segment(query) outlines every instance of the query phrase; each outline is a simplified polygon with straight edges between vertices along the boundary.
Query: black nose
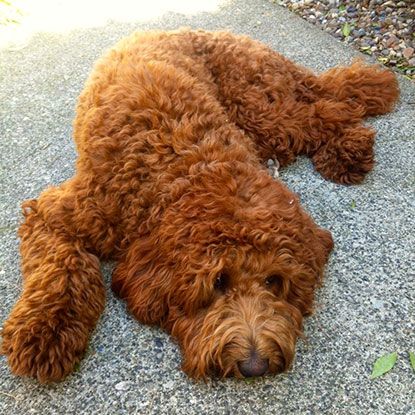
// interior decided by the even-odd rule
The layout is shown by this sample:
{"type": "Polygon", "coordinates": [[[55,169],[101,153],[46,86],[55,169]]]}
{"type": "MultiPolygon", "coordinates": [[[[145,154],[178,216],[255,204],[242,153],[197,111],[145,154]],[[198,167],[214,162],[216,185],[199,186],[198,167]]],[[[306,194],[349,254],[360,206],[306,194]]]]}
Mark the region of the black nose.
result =
{"type": "Polygon", "coordinates": [[[264,375],[267,371],[269,367],[268,359],[263,359],[255,352],[253,352],[249,359],[242,361],[238,362],[238,366],[241,373],[244,377],[256,377],[264,375]]]}

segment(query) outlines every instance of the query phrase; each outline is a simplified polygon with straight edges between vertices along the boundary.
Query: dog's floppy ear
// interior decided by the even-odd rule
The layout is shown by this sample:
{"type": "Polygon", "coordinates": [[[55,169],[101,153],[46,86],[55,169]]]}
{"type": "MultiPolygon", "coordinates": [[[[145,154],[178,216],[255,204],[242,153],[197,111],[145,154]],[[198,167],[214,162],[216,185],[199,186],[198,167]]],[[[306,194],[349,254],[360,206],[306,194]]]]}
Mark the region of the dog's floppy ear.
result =
{"type": "Polygon", "coordinates": [[[160,255],[160,251],[154,248],[154,242],[151,237],[137,239],[132,243],[123,259],[119,262],[112,275],[112,289],[118,296],[126,301],[129,311],[141,322],[145,324],[161,324],[167,315],[168,309],[166,294],[166,288],[168,284],[169,276],[169,271],[164,265],[160,255]]]}
{"type": "Polygon", "coordinates": [[[324,270],[329,255],[333,247],[333,240],[330,232],[320,228],[314,224],[306,229],[308,231],[303,233],[303,240],[293,251],[297,262],[300,266],[293,270],[288,301],[300,309],[303,315],[310,315],[313,311],[314,296],[315,290],[321,283],[324,270]]]}
{"type": "Polygon", "coordinates": [[[318,238],[319,244],[317,248],[317,255],[319,258],[320,263],[319,264],[320,267],[324,267],[332,250],[334,246],[333,237],[329,231],[321,228],[317,228],[316,233],[316,237],[318,238]]]}

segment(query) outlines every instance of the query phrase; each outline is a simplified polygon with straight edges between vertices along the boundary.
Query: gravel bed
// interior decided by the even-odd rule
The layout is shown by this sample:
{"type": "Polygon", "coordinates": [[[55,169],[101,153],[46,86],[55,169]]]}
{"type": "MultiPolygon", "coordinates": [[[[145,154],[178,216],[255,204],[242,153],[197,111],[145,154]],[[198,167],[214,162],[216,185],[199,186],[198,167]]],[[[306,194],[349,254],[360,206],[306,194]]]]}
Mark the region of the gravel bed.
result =
{"type": "Polygon", "coordinates": [[[278,0],[277,3],[298,14],[308,21],[312,23],[346,43],[351,44],[365,54],[372,55],[380,62],[415,81],[415,0],[398,1],[372,0],[353,1],[327,0],[316,1],[312,0],[278,0]]]}

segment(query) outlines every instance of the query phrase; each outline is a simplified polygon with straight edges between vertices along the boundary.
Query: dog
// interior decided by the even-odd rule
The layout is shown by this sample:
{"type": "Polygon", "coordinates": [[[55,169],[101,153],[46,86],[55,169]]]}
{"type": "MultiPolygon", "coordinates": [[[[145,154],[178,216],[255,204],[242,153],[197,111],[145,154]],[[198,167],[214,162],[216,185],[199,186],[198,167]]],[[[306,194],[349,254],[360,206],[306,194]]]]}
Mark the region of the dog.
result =
{"type": "Polygon", "coordinates": [[[98,261],[112,259],[117,263],[112,276],[112,288],[140,323],[160,326],[176,339],[182,351],[182,368],[191,378],[259,376],[287,371],[292,365],[297,337],[301,336],[303,319],[313,312],[314,293],[320,282],[334,242],[329,231],[320,228],[302,208],[296,195],[268,174],[264,161],[275,158],[283,168],[300,155],[307,155],[324,178],[343,184],[359,184],[374,165],[373,148],[375,132],[362,124],[362,119],[391,111],[399,96],[398,82],[391,72],[359,62],[316,75],[251,38],[223,32],[181,30],[172,32],[136,33],[121,41],[97,63],[79,99],[73,130],[78,153],[75,176],[57,187],[47,188],[38,199],[23,202],[24,221],[19,228],[22,271],[24,279],[23,292],[3,326],[1,350],[15,374],[34,377],[42,383],[63,380],[80,360],[104,307],[105,291],[98,261]]]}

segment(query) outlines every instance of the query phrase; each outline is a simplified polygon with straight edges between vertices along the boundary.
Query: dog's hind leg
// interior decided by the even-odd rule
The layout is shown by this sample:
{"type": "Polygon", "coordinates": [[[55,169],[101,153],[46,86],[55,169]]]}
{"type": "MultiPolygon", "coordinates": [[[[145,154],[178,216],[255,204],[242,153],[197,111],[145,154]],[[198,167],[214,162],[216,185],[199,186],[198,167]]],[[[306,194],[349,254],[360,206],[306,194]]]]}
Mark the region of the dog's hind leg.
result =
{"type": "Polygon", "coordinates": [[[363,126],[361,122],[365,117],[382,114],[392,110],[399,96],[399,88],[397,80],[393,73],[374,65],[370,66],[358,61],[348,67],[338,67],[331,69],[319,76],[313,77],[307,74],[301,79],[297,90],[299,101],[309,102],[308,120],[302,125],[307,136],[305,140],[303,152],[311,157],[316,168],[325,178],[344,184],[353,184],[361,182],[374,165],[373,149],[375,133],[371,128],[363,126]]]}
{"type": "Polygon", "coordinates": [[[316,169],[325,178],[341,184],[355,184],[360,183],[368,172],[372,170],[374,163],[373,149],[375,134],[374,130],[361,124],[363,113],[362,107],[354,107],[345,102],[322,99],[309,105],[309,118],[303,122],[303,130],[306,135],[302,142],[303,146],[302,153],[308,155],[312,160],[316,169]]]}
{"type": "Polygon", "coordinates": [[[358,61],[347,67],[336,67],[325,72],[308,83],[310,93],[314,95],[315,102],[310,104],[316,109],[316,114],[323,124],[327,132],[331,130],[327,128],[335,122],[339,122],[337,129],[332,129],[316,150],[310,153],[315,167],[324,177],[339,183],[348,184],[360,183],[374,165],[373,149],[375,133],[371,128],[361,125],[361,120],[366,117],[383,114],[392,110],[396,103],[399,96],[399,85],[396,77],[392,72],[375,65],[367,65],[360,61],[358,61]]]}
{"type": "Polygon", "coordinates": [[[375,131],[362,125],[352,125],[343,129],[321,145],[313,154],[311,158],[316,169],[324,178],[343,184],[357,184],[363,181],[366,174],[373,169],[374,163],[373,147],[374,143],[375,131]]]}
{"type": "Polygon", "coordinates": [[[14,374],[36,377],[41,383],[60,380],[72,371],[83,355],[87,346],[89,337],[104,307],[105,293],[97,256],[89,252],[82,238],[82,226],[74,224],[70,231],[65,221],[72,219],[76,211],[76,195],[72,193],[64,186],[50,189],[43,193],[38,200],[27,201],[23,204],[25,220],[20,228],[23,281],[23,293],[3,325],[1,351],[6,356],[14,374]]]}
{"type": "Polygon", "coordinates": [[[316,168],[325,178],[343,184],[359,183],[372,168],[374,163],[373,148],[375,131],[360,124],[365,113],[362,107],[351,106],[346,102],[340,102],[333,99],[320,99],[310,103],[295,100],[291,97],[287,97],[283,106],[275,107],[273,113],[268,109],[260,113],[256,113],[248,102],[238,109],[239,122],[245,126],[245,130],[255,143],[259,155],[262,160],[272,159],[276,158],[282,167],[294,161],[297,156],[303,154],[311,157],[316,168]]]}
{"type": "Polygon", "coordinates": [[[399,85],[396,77],[392,72],[375,65],[366,65],[361,61],[357,61],[348,67],[335,67],[325,72],[318,77],[318,83],[321,87],[320,91],[326,95],[331,96],[339,101],[346,102],[353,106],[361,106],[364,110],[364,116],[372,116],[384,114],[392,110],[399,96],[399,85]]]}
{"type": "Polygon", "coordinates": [[[341,183],[360,183],[373,165],[373,153],[374,131],[360,124],[366,116],[381,114],[391,110],[397,99],[399,91],[395,76],[390,72],[357,62],[349,67],[332,69],[319,76],[261,45],[244,39],[235,43],[232,48],[219,48],[214,58],[209,60],[214,80],[218,88],[218,94],[220,101],[229,115],[230,120],[239,126],[254,142],[261,159],[277,158],[282,167],[294,161],[297,155],[304,154],[311,157],[317,170],[326,178],[341,183]],[[236,62],[232,66],[229,62],[236,62]]]}
{"type": "Polygon", "coordinates": [[[355,184],[361,182],[374,165],[373,148],[375,132],[370,128],[361,124],[364,117],[375,112],[375,108],[390,109],[390,106],[374,106],[381,98],[371,98],[364,102],[356,94],[356,98],[343,96],[339,98],[328,92],[318,90],[320,83],[319,78],[304,72],[304,78],[299,78],[292,93],[282,98],[267,101],[265,91],[254,86],[247,87],[234,113],[237,124],[243,128],[256,144],[259,155],[262,159],[277,158],[282,167],[294,161],[297,155],[304,154],[311,157],[316,168],[325,178],[343,184],[355,184]]]}

